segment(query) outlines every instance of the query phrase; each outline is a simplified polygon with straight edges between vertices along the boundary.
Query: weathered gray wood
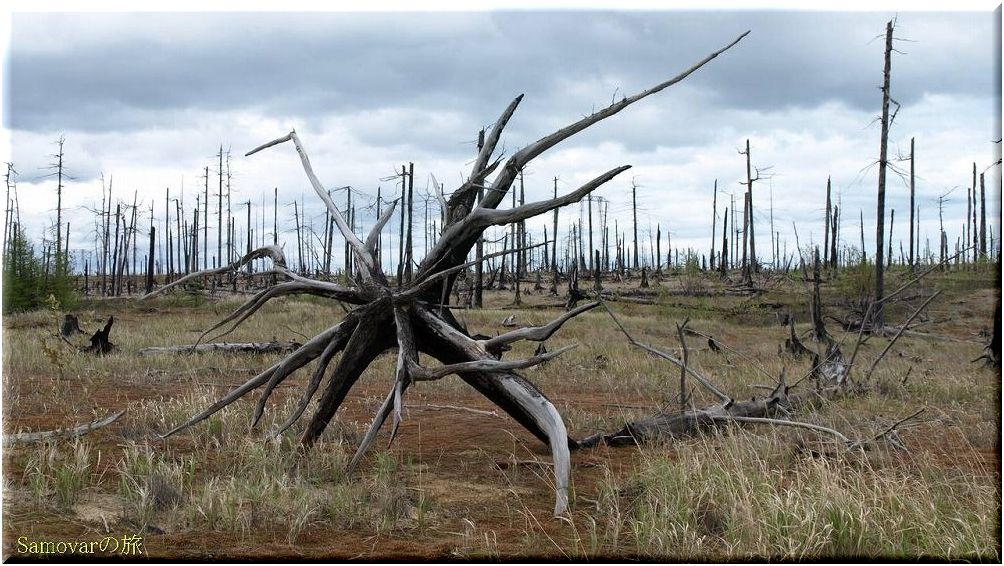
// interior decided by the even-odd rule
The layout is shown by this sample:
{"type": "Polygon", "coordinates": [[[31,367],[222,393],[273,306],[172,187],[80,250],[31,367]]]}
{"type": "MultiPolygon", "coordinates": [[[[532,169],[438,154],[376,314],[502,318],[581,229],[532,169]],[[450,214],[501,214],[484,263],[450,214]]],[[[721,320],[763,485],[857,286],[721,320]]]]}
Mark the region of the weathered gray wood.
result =
{"type": "Polygon", "coordinates": [[[26,432],[3,435],[3,444],[28,443],[53,438],[74,438],[79,437],[111,424],[116,421],[125,414],[126,410],[121,410],[102,419],[96,420],[82,425],[78,425],[70,428],[36,432],[26,432]]]}
{"type": "MultiPolygon", "coordinates": [[[[522,98],[512,101],[479,148],[470,176],[446,203],[443,230],[412,277],[413,265],[410,226],[405,233],[405,212],[411,220],[413,173],[402,167],[402,242],[396,287],[392,288],[374,255],[381,229],[393,214],[393,207],[382,213],[364,243],[353,233],[351,215],[347,223],[314,173],[308,157],[295,131],[250,151],[247,155],[292,140],[310,183],[327,208],[356,259],[362,280],[348,287],[312,280],[289,271],[277,247],[274,272],[291,280],[257,294],[208,332],[232,323],[234,329],[272,298],[301,291],[364,305],[350,312],[343,323],[328,329],[168,434],[172,434],[204,419],[258,387],[266,385],[253,413],[252,425],[259,420],[273,388],[299,368],[320,357],[320,361],[296,409],[278,430],[285,430],[299,419],[323,380],[326,369],[336,353],[342,351],[311,419],[299,438],[304,447],[315,443],[337,412],[351,388],[378,355],[398,347],[394,382],[349,467],[356,467],[388,416],[393,415],[392,441],[400,422],[405,390],[418,379],[436,379],[455,373],[550,447],[554,463],[555,514],[567,512],[570,468],[569,449],[578,445],[569,436],[558,410],[536,386],[512,370],[541,363],[567,350],[541,351],[528,360],[504,361],[495,355],[509,342],[522,339],[545,340],[566,321],[597,305],[591,304],[571,311],[545,326],[515,331],[494,339],[474,340],[450,311],[448,301],[459,272],[473,264],[466,259],[488,226],[516,223],[576,202],[629,167],[616,167],[566,195],[505,210],[496,209],[523,167],[549,148],[635,102],[675,84],[741,40],[744,34],[677,76],[560,129],[523,148],[508,159],[478,205],[474,206],[475,194],[486,189],[487,178],[502,161],[493,156],[503,130],[522,98]],[[418,364],[420,352],[439,361],[444,366],[426,370],[418,364]]],[[[173,283],[231,271],[256,257],[254,251],[235,264],[197,273],[173,283]]],[[[522,229],[501,257],[535,247],[524,245],[525,233],[522,229]]],[[[571,307],[585,297],[577,288],[577,275],[572,276],[571,307]]],[[[517,285],[526,268],[521,257],[514,269],[517,285]]],[[[258,255],[273,257],[269,247],[261,249],[258,255]]],[[[577,273],[582,257],[572,258],[577,273]]],[[[492,256],[479,255],[474,266],[492,256]]]]}
{"type": "Polygon", "coordinates": [[[440,379],[449,375],[475,371],[488,373],[527,368],[544,363],[578,346],[576,345],[569,345],[554,351],[544,353],[520,360],[504,361],[493,359],[481,359],[453,364],[432,368],[425,368],[412,361],[408,365],[408,372],[415,381],[431,381],[440,379]]]}
{"type": "Polygon", "coordinates": [[[273,342],[229,343],[217,343],[193,344],[163,347],[153,347],[143,348],[137,352],[141,355],[172,354],[200,354],[210,352],[249,353],[250,354],[279,353],[292,352],[303,345],[293,341],[282,342],[274,341],[273,342]]]}
{"type": "Polygon", "coordinates": [[[482,346],[486,351],[493,352],[506,345],[522,340],[528,340],[541,342],[549,338],[569,320],[600,305],[600,302],[591,302],[566,312],[553,321],[545,325],[534,327],[525,327],[482,341],[482,346]]]}

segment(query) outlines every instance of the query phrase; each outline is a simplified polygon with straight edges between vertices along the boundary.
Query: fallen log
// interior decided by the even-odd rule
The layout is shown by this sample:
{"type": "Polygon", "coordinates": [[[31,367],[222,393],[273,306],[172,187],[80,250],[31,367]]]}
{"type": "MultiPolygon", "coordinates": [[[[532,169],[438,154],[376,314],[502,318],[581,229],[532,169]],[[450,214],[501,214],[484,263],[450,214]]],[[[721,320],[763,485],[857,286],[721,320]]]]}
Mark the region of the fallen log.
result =
{"type": "Polygon", "coordinates": [[[648,443],[660,439],[689,435],[719,427],[724,423],[733,422],[739,423],[751,419],[764,419],[784,425],[807,425],[790,421],[782,421],[777,418],[807,407],[818,401],[835,397],[848,389],[843,385],[836,385],[818,390],[807,390],[798,394],[790,394],[791,388],[782,380],[770,394],[762,398],[723,403],[700,409],[696,408],[670,412],[663,411],[626,423],[624,427],[612,433],[598,433],[579,441],[579,448],[595,447],[599,445],[620,446],[648,443]]]}
{"type": "Polygon", "coordinates": [[[800,427],[830,433],[845,442],[847,438],[835,431],[813,424],[781,419],[816,402],[836,397],[850,390],[847,374],[850,368],[844,361],[839,348],[834,342],[830,345],[824,360],[814,359],[809,371],[803,379],[812,378],[815,382],[815,387],[796,394],[791,392],[802,380],[791,386],[786,383],[782,374],[773,390],[765,397],[739,401],[714,386],[707,377],[696,372],[685,362],[657,349],[634,340],[610,309],[604,305],[608,313],[631,344],[670,361],[697,379],[700,384],[718,398],[718,404],[699,409],[695,407],[673,411],[661,410],[655,414],[628,422],[623,428],[611,433],[598,433],[579,441],[578,448],[594,447],[600,445],[619,446],[641,444],[664,438],[690,435],[705,430],[721,427],[723,423],[756,422],[800,427]]]}
{"type": "Polygon", "coordinates": [[[139,350],[139,355],[172,354],[202,353],[209,352],[225,352],[259,354],[272,353],[290,353],[303,346],[295,341],[281,342],[274,341],[261,343],[221,343],[195,344],[164,347],[150,347],[139,350]]]}
{"type": "Polygon", "coordinates": [[[3,435],[3,444],[26,443],[58,437],[73,438],[79,437],[111,424],[120,418],[125,412],[125,410],[121,410],[104,418],[81,425],[70,428],[36,432],[27,432],[3,435]]]}

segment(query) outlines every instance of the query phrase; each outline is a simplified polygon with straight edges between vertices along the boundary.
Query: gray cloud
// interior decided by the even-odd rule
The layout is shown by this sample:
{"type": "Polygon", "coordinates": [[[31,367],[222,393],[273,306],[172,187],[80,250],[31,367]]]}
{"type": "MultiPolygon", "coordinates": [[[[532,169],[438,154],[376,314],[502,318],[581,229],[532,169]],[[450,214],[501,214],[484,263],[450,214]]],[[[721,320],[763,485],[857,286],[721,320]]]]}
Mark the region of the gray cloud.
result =
{"type": "MultiPolygon", "coordinates": [[[[680,246],[704,243],[712,180],[719,177],[721,190],[738,193],[743,164],[735,149],[750,136],[758,164],[775,166],[776,222],[786,238],[793,221],[813,223],[820,217],[818,199],[829,173],[848,207],[845,226],[857,225],[856,212],[873,200],[873,171],[862,173],[877,151],[878,131],[870,122],[879,111],[883,27],[890,14],[753,12],[495,12],[418,14],[16,14],[13,19],[5,124],[12,129],[13,153],[26,194],[44,195],[26,217],[46,221],[52,184],[35,178],[58,134],[66,132],[70,168],[78,179],[68,197],[74,207],[101,200],[94,181],[101,171],[114,174],[120,190],[159,200],[166,184],[176,189],[183,174],[189,192],[221,141],[237,155],[294,127],[301,133],[321,178],[331,186],[354,185],[368,199],[401,162],[415,161],[419,188],[430,171],[452,187],[466,169],[478,128],[489,125],[516,94],[527,94],[502,140],[508,152],[608,103],[673,75],[749,28],[752,34],[738,46],[680,84],[565,143],[536,162],[527,180],[528,199],[545,197],[556,174],[564,191],[608,168],[629,162],[635,169],[599,191],[623,219],[632,174],[644,184],[642,217],[671,231],[680,246]]],[[[892,137],[902,146],[914,134],[924,158],[920,191],[926,215],[936,195],[964,182],[973,158],[984,165],[993,161],[991,118],[998,108],[999,61],[990,14],[905,13],[899,19],[900,50],[893,62],[893,94],[903,107],[892,137]]],[[[255,199],[279,186],[282,224],[288,202],[306,193],[310,219],[322,215],[289,148],[234,161],[240,199],[255,199]]],[[[579,213],[563,211],[563,223],[579,213]]]]}
{"type": "MultiPolygon", "coordinates": [[[[17,129],[129,130],[144,126],[147,113],[188,108],[211,110],[255,107],[267,114],[305,116],[399,106],[462,110],[490,118],[513,95],[522,91],[555,103],[566,100],[564,89],[570,82],[604,81],[623,92],[635,91],[668,76],[748,28],[754,31],[739,48],[716,62],[716,73],[700,73],[688,80],[688,87],[701,92],[704,105],[746,109],[811,106],[837,99],[854,108],[874,108],[881,69],[882,34],[885,17],[879,14],[780,13],[712,13],[498,12],[473,14],[199,14],[75,15],[16,14],[13,21],[8,126],[17,129]]],[[[991,19],[983,14],[907,14],[900,18],[899,34],[918,42],[898,44],[908,54],[896,58],[894,88],[898,100],[906,105],[925,93],[992,93],[992,75],[986,72],[994,55],[985,42],[991,32],[991,19]]]]}

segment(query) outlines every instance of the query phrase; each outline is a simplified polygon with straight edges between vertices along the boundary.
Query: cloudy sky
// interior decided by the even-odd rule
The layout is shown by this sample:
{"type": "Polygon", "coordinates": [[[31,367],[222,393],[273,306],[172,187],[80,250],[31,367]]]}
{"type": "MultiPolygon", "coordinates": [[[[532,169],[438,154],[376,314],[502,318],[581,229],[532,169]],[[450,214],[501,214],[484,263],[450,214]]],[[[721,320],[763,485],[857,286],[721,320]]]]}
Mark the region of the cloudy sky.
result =
{"type": "MultiPolygon", "coordinates": [[[[431,175],[453,190],[469,169],[478,129],[489,126],[516,95],[526,94],[501,141],[506,154],[590,112],[671,77],[748,29],[750,36],[685,81],[630,108],[544,154],[525,171],[528,201],[549,196],[556,176],[564,192],[609,169],[628,163],[634,167],[597,191],[622,229],[630,222],[630,183],[638,184],[640,239],[658,224],[681,247],[710,248],[712,187],[718,179],[719,227],[729,193],[741,203],[746,161],[737,151],[749,138],[754,165],[766,171],[754,188],[759,255],[769,260],[770,195],[776,229],[793,252],[795,224],[802,242],[821,242],[825,183],[829,175],[841,206],[843,235],[856,244],[862,208],[869,254],[873,250],[884,23],[897,16],[891,95],[901,105],[890,135],[891,155],[906,156],[915,136],[918,199],[923,233],[936,246],[938,197],[949,192],[944,217],[953,242],[963,221],[973,164],[987,175],[988,203],[996,232],[999,216],[1000,156],[1000,37],[995,13],[716,11],[597,11],[567,10],[424,13],[15,13],[10,21],[11,39],[4,77],[4,126],[9,135],[22,216],[36,239],[55,220],[55,181],[46,168],[62,135],[68,180],[63,197],[74,250],[94,250],[94,209],[101,201],[101,175],[114,180],[115,197],[131,203],[134,191],[162,223],[165,187],[193,208],[205,166],[214,185],[218,146],[232,149],[233,202],[252,201],[252,212],[272,218],[271,189],[278,186],[280,237],[292,243],[293,200],[305,199],[308,219],[320,231],[325,213],[306,180],[292,147],[286,144],[245,159],[243,152],[296,128],[321,179],[329,188],[351,186],[360,205],[371,205],[378,190],[395,191],[392,176],[402,163],[415,162],[415,190],[424,195],[431,175]]],[[[886,210],[896,209],[895,240],[906,239],[909,191],[903,179],[891,176],[886,210]]],[[[579,205],[563,210],[562,226],[579,218],[579,205]]],[[[215,220],[211,217],[210,248],[215,248],[215,220]]],[[[361,210],[364,224],[372,221],[372,210],[361,210]]],[[[530,229],[542,234],[543,222],[533,222],[530,229]]]]}

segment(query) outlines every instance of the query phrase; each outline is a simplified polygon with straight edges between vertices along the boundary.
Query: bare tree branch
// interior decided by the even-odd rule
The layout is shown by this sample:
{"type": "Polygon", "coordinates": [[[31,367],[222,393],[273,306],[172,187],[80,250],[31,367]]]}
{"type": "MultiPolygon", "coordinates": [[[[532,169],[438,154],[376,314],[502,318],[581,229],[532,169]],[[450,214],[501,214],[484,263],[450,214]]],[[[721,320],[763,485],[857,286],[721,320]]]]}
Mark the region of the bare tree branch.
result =
{"type": "Polygon", "coordinates": [[[309,158],[295,130],[287,135],[262,145],[250,151],[244,155],[249,156],[269,147],[289,141],[293,142],[309,181],[317,194],[325,204],[340,231],[353,250],[358,260],[366,269],[363,273],[365,278],[372,278],[378,276],[379,272],[376,267],[376,263],[372,255],[363,243],[351,230],[333,201],[313,171],[309,158]]]}
{"type": "Polygon", "coordinates": [[[529,327],[517,329],[490,339],[480,341],[482,347],[489,352],[494,351],[506,345],[522,340],[528,340],[541,342],[549,338],[569,320],[600,305],[600,302],[592,302],[566,312],[553,321],[543,326],[529,327]]]}
{"type": "Polygon", "coordinates": [[[381,215],[371,230],[365,242],[365,248],[372,254],[376,254],[376,247],[379,241],[381,231],[389,220],[391,219],[399,199],[395,199],[389,203],[388,207],[381,215]]]}
{"type": "Polygon", "coordinates": [[[936,298],[941,294],[941,290],[938,290],[913,312],[903,325],[899,329],[895,336],[886,346],[876,359],[874,360],[865,374],[864,381],[868,380],[874,371],[878,364],[884,357],[918,314],[924,309],[936,298]]]}
{"type": "Polygon", "coordinates": [[[141,301],[163,293],[169,289],[182,285],[188,282],[208,276],[221,275],[229,272],[236,271],[248,263],[256,259],[270,258],[277,267],[286,268],[285,256],[279,246],[270,245],[254,250],[232,263],[218,268],[199,271],[189,274],[140,297],[141,301]]]}
{"type": "Polygon", "coordinates": [[[621,331],[628,339],[630,343],[657,356],[667,360],[679,367],[683,368],[700,383],[727,406],[733,403],[734,399],[717,388],[704,376],[694,370],[673,356],[665,352],[648,345],[638,342],[630,335],[605,302],[600,301],[621,331]]]}
{"type": "Polygon", "coordinates": [[[317,357],[323,350],[324,346],[334,337],[345,322],[344,321],[331,327],[313,338],[283,360],[260,373],[232,391],[199,414],[160,436],[165,439],[207,418],[268,381],[275,372],[281,368],[289,368],[298,369],[317,357]]]}
{"type": "Polygon", "coordinates": [[[430,381],[440,379],[448,375],[469,372],[490,372],[507,371],[535,366],[546,362],[578,346],[573,344],[556,350],[521,360],[505,361],[490,359],[482,359],[454,364],[446,365],[434,368],[424,368],[413,362],[408,363],[409,373],[414,381],[430,381]]]}

